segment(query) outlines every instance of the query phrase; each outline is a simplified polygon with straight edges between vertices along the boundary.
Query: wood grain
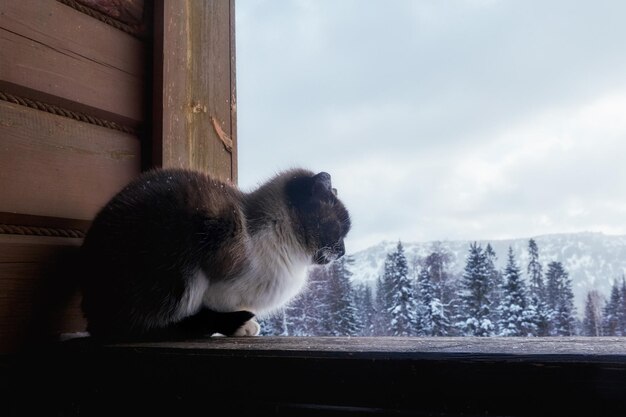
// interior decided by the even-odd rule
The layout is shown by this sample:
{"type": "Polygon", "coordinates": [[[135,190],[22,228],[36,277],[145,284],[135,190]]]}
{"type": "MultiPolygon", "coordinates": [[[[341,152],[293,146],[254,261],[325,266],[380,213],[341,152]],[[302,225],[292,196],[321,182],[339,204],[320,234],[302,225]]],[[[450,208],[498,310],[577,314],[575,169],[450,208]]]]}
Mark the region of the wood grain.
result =
{"type": "Polygon", "coordinates": [[[137,126],[144,120],[144,82],[145,74],[144,61],[145,45],[135,38],[101,22],[53,0],[0,1],[0,89],[7,92],[128,125],[137,126]]]}
{"type": "Polygon", "coordinates": [[[91,223],[89,220],[83,220],[62,218],[43,216],[38,216],[15,213],[0,212],[0,224],[35,227],[64,229],[79,230],[83,232],[87,231],[91,223]]]}
{"type": "Polygon", "coordinates": [[[155,4],[154,98],[154,126],[153,163],[158,166],[169,167],[187,167],[209,172],[223,180],[236,182],[236,154],[235,109],[234,45],[233,17],[234,6],[228,1],[212,1],[193,0],[182,3],[170,2],[161,0],[155,4]],[[219,134],[233,141],[234,151],[229,152],[219,134]],[[220,128],[213,127],[212,119],[220,128]]]}
{"type": "Polygon", "coordinates": [[[90,7],[106,15],[125,23],[132,25],[138,25],[142,23],[144,7],[144,0],[77,0],[78,2],[90,7]]]}
{"type": "Polygon", "coordinates": [[[80,122],[5,102],[0,102],[0,208],[0,212],[4,212],[84,220],[91,220],[99,209],[117,192],[140,172],[140,146],[137,138],[128,134],[80,122]]]}
{"type": "Polygon", "coordinates": [[[67,268],[73,265],[78,246],[82,243],[82,239],[6,235],[0,235],[0,336],[0,353],[12,352],[54,336],[64,332],[84,331],[85,325],[79,306],[79,298],[73,275],[67,268]]]}
{"type": "Polygon", "coordinates": [[[575,356],[583,355],[587,358],[613,356],[618,360],[626,360],[626,338],[618,337],[593,337],[508,338],[450,337],[427,338],[423,337],[271,337],[245,338],[229,338],[216,337],[208,339],[191,341],[133,344],[121,345],[125,347],[172,350],[183,354],[185,350],[201,352],[246,352],[260,355],[314,357],[331,355],[338,357],[345,354],[351,357],[361,356],[416,357],[422,355],[432,358],[432,354],[444,355],[465,354],[467,358],[483,356],[508,355],[547,359],[552,356],[561,359],[567,355],[575,356]]]}

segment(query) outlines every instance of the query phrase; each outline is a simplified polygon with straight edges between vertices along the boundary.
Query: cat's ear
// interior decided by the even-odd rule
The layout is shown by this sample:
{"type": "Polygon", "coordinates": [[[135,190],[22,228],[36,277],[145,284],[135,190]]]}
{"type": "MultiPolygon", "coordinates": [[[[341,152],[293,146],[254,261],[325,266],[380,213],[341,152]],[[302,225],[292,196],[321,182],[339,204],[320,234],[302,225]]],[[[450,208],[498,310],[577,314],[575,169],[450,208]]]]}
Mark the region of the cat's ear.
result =
{"type": "Polygon", "coordinates": [[[312,192],[312,196],[319,198],[326,198],[330,194],[334,194],[331,182],[331,175],[325,172],[321,172],[313,177],[312,192]]]}

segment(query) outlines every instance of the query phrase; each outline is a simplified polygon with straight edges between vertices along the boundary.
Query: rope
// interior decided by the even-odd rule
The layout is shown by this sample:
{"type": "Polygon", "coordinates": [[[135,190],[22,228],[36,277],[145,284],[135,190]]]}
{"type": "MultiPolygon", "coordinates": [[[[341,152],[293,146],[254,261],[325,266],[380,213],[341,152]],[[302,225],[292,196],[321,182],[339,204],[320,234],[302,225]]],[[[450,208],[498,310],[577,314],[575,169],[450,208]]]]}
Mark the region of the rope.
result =
{"type": "Polygon", "coordinates": [[[20,97],[0,91],[0,100],[1,100],[28,107],[69,118],[83,122],[135,135],[138,135],[138,130],[134,128],[117,124],[117,123],[97,118],[93,116],[82,113],[71,111],[57,106],[44,103],[26,98],[20,97]]]}
{"type": "Polygon", "coordinates": [[[39,236],[67,237],[74,238],[85,238],[85,232],[81,230],[77,229],[46,228],[42,227],[21,226],[2,224],[0,224],[0,234],[34,235],[39,236]]]}
{"type": "Polygon", "coordinates": [[[117,29],[125,32],[135,37],[140,38],[143,36],[142,32],[139,28],[123,23],[104,14],[91,8],[79,3],[74,0],[57,0],[57,1],[98,20],[117,29]]]}

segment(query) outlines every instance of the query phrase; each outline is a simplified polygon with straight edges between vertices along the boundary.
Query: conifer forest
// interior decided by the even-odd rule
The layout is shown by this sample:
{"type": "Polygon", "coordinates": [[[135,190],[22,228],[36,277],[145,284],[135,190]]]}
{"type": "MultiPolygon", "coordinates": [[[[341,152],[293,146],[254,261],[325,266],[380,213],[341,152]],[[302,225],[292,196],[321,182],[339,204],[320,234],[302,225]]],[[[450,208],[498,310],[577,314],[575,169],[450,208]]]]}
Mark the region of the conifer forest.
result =
{"type": "Polygon", "coordinates": [[[527,264],[521,265],[509,247],[504,268],[497,268],[495,262],[497,255],[490,244],[483,246],[474,242],[468,246],[462,275],[450,273],[449,265],[450,255],[442,245],[434,244],[428,256],[408,260],[402,242],[386,255],[383,269],[374,286],[360,283],[352,278],[349,266],[353,260],[347,256],[325,267],[311,269],[306,290],[286,307],[261,321],[263,335],[315,336],[477,336],[484,337],[503,336],[531,337],[564,336],[626,336],[626,278],[615,279],[610,293],[607,298],[594,289],[587,293],[581,320],[575,307],[571,278],[561,262],[553,261],[543,265],[539,260],[539,248],[535,240],[529,239],[527,264]]]}

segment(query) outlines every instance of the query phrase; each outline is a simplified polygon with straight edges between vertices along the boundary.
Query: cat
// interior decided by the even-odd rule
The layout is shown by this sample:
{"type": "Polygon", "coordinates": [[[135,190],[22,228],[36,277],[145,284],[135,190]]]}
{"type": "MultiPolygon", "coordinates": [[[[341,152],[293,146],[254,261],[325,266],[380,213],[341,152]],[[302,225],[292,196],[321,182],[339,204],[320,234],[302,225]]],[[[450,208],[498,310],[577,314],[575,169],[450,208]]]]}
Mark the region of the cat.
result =
{"type": "Polygon", "coordinates": [[[345,254],[344,240],[351,226],[350,215],[331,184],[331,176],[323,171],[317,174],[304,169],[293,169],[280,173],[252,192],[245,193],[204,173],[182,169],[156,169],[143,174],[128,185],[108,202],[95,217],[81,247],[83,310],[91,337],[107,340],[186,338],[205,336],[217,333],[236,336],[257,335],[260,329],[255,316],[268,314],[284,305],[304,288],[308,267],[313,264],[328,264],[345,254]]]}

